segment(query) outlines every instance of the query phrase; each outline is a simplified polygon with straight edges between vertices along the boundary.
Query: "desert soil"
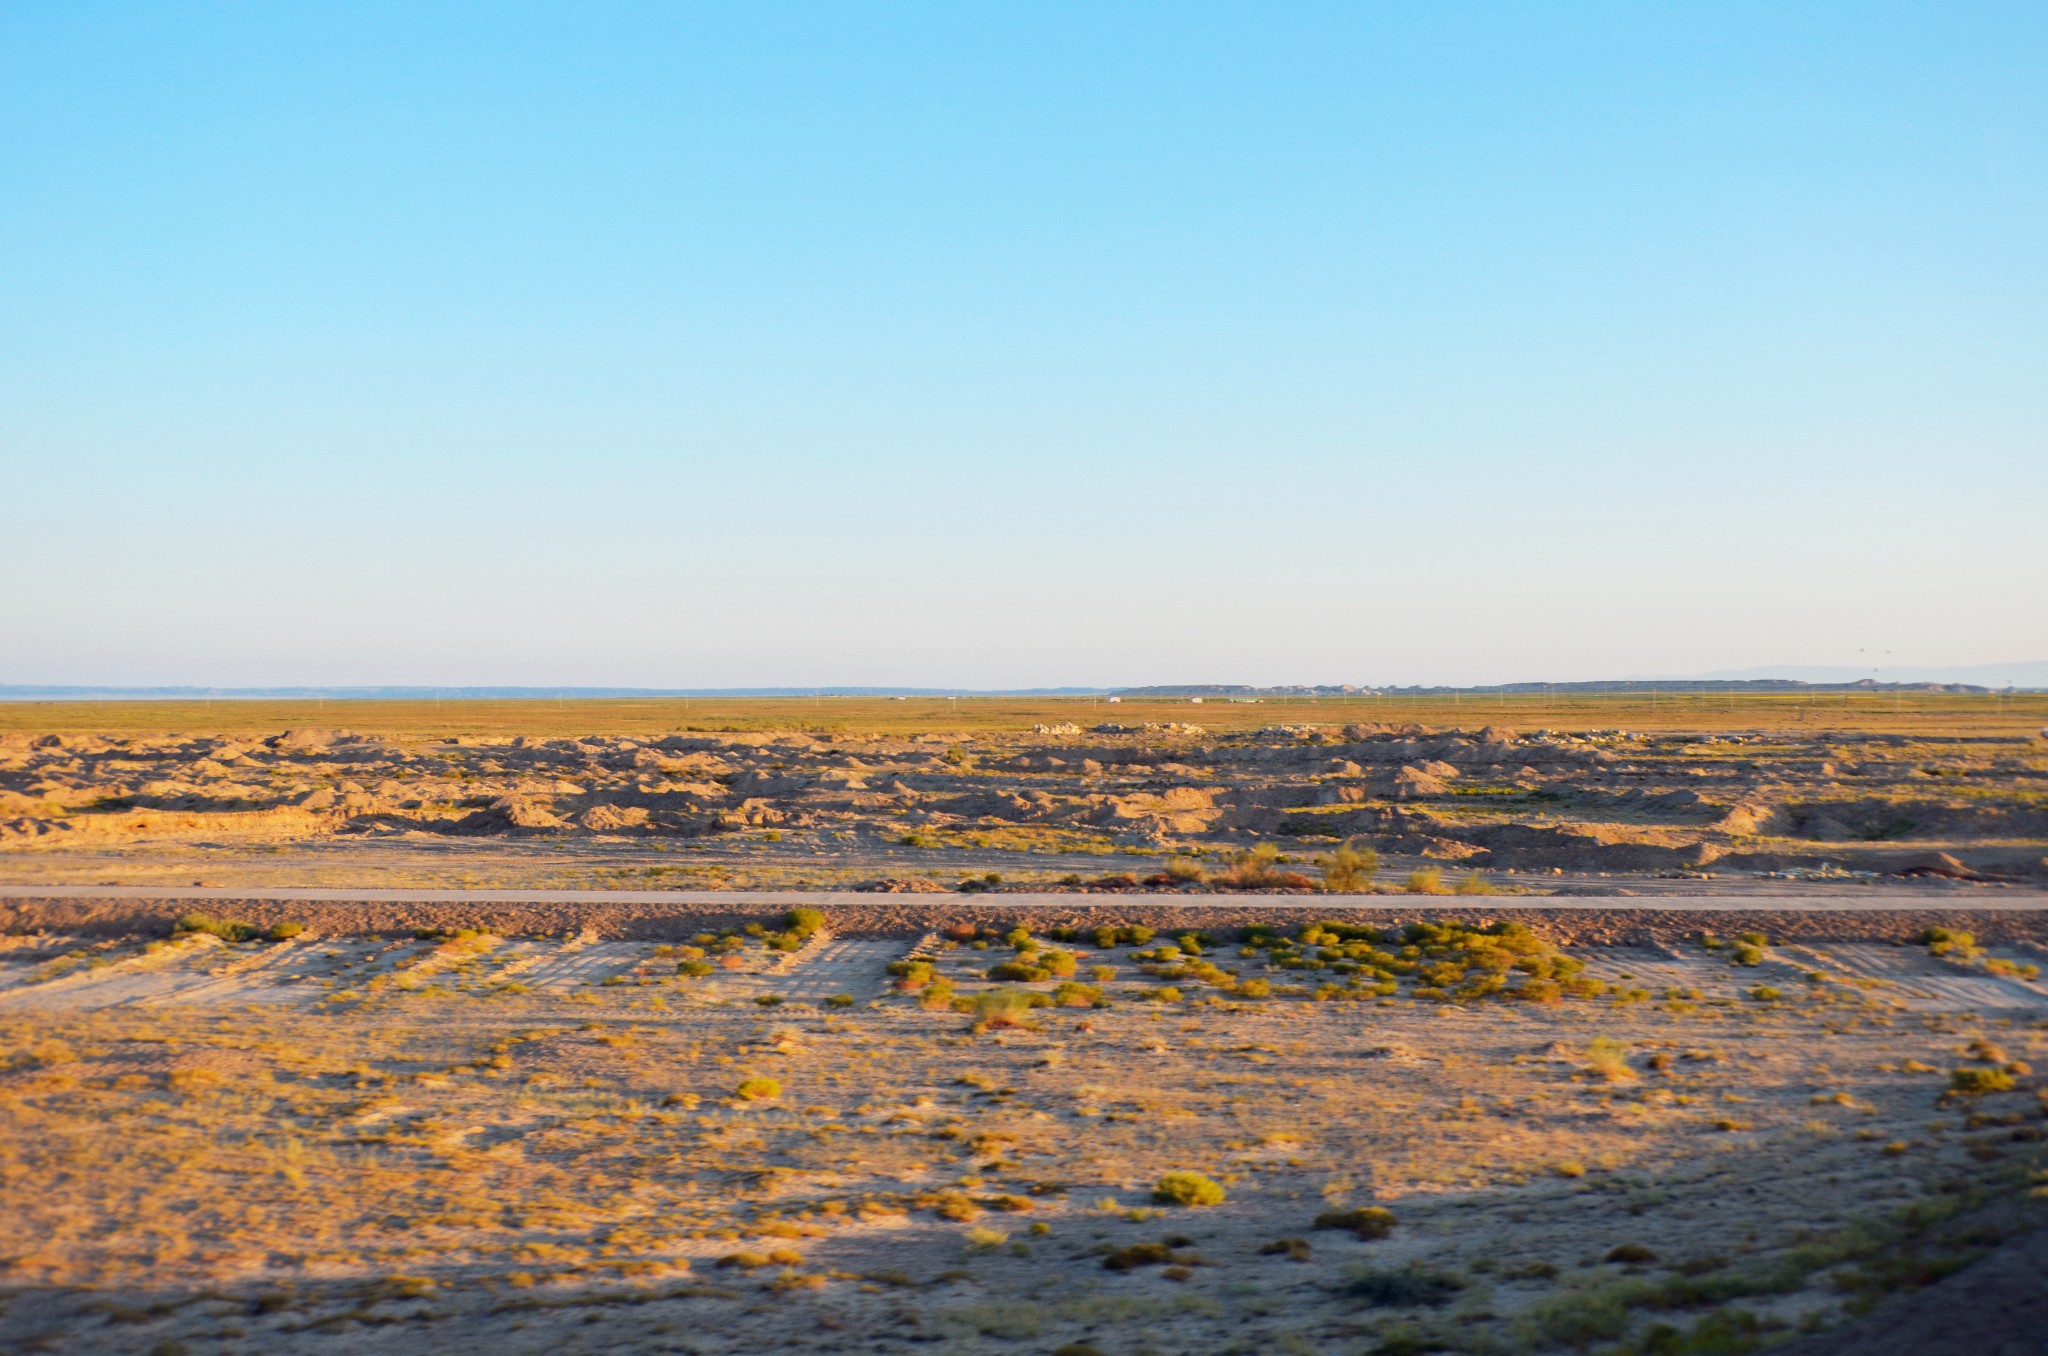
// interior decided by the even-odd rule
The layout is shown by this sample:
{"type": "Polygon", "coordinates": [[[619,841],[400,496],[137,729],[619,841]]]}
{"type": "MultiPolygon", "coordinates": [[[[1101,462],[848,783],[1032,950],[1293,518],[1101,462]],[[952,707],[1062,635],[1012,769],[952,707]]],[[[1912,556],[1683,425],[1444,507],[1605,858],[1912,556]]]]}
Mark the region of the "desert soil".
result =
{"type": "Polygon", "coordinates": [[[925,957],[962,1007],[997,990],[1055,994],[1061,979],[997,983],[1014,918],[904,900],[886,927],[816,932],[791,952],[768,948],[778,917],[707,947],[709,974],[678,973],[693,945],[564,926],[546,935],[366,933],[371,914],[274,942],[167,932],[160,920],[75,935],[30,928],[0,956],[0,1212],[11,1226],[0,1339],[16,1350],[132,1352],[965,1350],[996,1352],[1734,1350],[1836,1329],[1900,1289],[1933,1296],[2036,1254],[1999,1249],[2037,1224],[2048,989],[2019,968],[2042,958],[2030,940],[1941,955],[1902,940],[1779,937],[1747,956],[1728,932],[1566,948],[1585,989],[1546,1003],[1431,986],[1428,971],[1404,971],[1380,988],[1329,945],[1243,952],[1245,917],[1211,927],[1201,957],[1092,933],[1055,943],[1104,1006],[1043,1007],[994,1024],[897,988],[890,962],[925,957]],[[1210,1207],[1155,1202],[1152,1187],[1172,1171],[1204,1173],[1226,1196],[1210,1207]],[[1319,1215],[1368,1205],[1393,1213],[1384,1238],[1316,1227],[1319,1215]],[[2004,1090],[1955,1095],[1952,1074],[1970,1068],[2017,1070],[2004,1090]]]}
{"type": "Polygon", "coordinates": [[[1439,869],[1447,884],[1477,870],[1505,888],[1601,888],[1601,882],[1942,879],[1990,884],[2048,881],[2048,743],[2032,728],[1943,733],[1829,729],[1512,731],[1505,728],[1323,723],[1228,729],[1093,717],[1017,730],[875,734],[756,731],[545,737],[299,728],[218,733],[0,732],[0,876],[15,882],[88,884],[652,888],[825,888],[998,879],[999,889],[1139,888],[1176,855],[1202,868],[1202,888],[1269,888],[1290,873],[1320,884],[1320,859],[1343,840],[1383,854],[1382,889],[1416,869],[1439,869]],[[1230,859],[1263,842],[1285,857],[1250,876],[1230,859]]]}
{"type": "Polygon", "coordinates": [[[694,730],[653,709],[600,730],[579,709],[401,710],[353,732],[250,706],[207,719],[77,710],[60,729],[0,716],[0,1351],[136,1353],[953,1351],[1118,1356],[1188,1353],[2035,1351],[2048,1117],[2048,873],[2048,748],[2026,703],[1928,699],[1861,725],[1787,706],[1773,722],[1590,719],[1547,729],[1268,719],[1250,707],[1146,714],[1099,704],[1083,720],[961,705],[957,730],[872,702],[870,730],[771,728],[786,706],[694,730]],[[1193,1205],[1154,1195],[1168,1173],[1200,1174],[1222,1199],[1193,1205]]]}

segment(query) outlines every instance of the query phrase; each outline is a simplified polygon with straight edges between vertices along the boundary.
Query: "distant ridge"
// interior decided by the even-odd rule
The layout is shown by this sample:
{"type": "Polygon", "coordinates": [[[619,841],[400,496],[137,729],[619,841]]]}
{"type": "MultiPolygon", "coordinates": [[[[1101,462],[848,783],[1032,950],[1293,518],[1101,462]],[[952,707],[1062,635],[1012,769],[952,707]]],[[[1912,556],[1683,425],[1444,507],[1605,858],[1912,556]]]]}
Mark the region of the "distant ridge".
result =
{"type": "Polygon", "coordinates": [[[1708,680],[1788,679],[1817,684],[1848,684],[1867,678],[1882,683],[1928,683],[1981,685],[1993,689],[2013,688],[2034,689],[2048,688],[2048,660],[1938,666],[1884,666],[1872,667],[1780,665],[1737,670],[1708,672],[1694,676],[1708,680]]]}
{"type": "Polygon", "coordinates": [[[1996,688],[1951,682],[1878,682],[1867,677],[1851,682],[1814,683],[1782,678],[1740,679],[1604,680],[1556,682],[1529,682],[1466,686],[1432,685],[1361,687],[1348,685],[1259,687],[1244,685],[1168,685],[1114,690],[1113,696],[1144,698],[1214,698],[1224,700],[1254,700],[1270,697],[1301,697],[1557,694],[1817,692],[1896,691],[1978,693],[2007,690],[2039,690],[1996,688]]]}

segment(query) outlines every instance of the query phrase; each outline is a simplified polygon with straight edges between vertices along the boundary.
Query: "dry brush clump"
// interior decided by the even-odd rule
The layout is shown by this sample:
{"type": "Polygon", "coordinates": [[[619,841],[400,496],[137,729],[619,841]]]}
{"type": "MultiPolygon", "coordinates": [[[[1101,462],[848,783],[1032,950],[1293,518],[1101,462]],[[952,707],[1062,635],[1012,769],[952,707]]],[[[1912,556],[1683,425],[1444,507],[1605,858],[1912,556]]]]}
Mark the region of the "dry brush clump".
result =
{"type": "Polygon", "coordinates": [[[1385,999],[1401,992],[1405,981],[1410,997],[1467,1001],[1495,996],[1552,1004],[1568,997],[1592,998],[1610,992],[1607,983],[1582,977],[1583,963],[1542,940],[1524,924],[1507,920],[1477,928],[1459,922],[1414,922],[1399,928],[1382,928],[1329,921],[1307,925],[1292,935],[1273,924],[1246,927],[1240,954],[1279,972],[1325,972],[1335,977],[1315,990],[1317,998],[1385,999]]]}

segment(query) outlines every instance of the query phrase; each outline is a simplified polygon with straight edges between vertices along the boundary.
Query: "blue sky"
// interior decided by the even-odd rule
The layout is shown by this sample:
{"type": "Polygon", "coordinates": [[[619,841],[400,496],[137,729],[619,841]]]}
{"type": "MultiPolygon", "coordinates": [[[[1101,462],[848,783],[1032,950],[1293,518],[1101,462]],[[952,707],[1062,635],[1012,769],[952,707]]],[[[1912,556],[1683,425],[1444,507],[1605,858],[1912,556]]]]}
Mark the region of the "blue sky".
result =
{"type": "Polygon", "coordinates": [[[2038,5],[621,5],[14,5],[0,12],[0,505],[10,569],[0,596],[0,682],[1040,685],[1182,681],[1422,682],[1589,678],[1802,664],[1937,665],[2048,658],[2048,10],[2038,5]]]}

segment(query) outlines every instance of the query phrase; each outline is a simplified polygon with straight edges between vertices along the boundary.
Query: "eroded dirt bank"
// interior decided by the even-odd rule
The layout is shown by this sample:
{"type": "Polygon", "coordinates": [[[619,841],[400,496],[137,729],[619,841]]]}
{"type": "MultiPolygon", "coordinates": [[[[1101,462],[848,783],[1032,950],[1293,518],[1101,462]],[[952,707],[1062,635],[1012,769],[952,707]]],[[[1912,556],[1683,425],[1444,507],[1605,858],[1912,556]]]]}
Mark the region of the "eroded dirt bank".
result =
{"type": "Polygon", "coordinates": [[[1290,871],[1314,875],[1320,855],[1343,840],[1407,861],[1503,873],[1757,874],[1793,871],[2020,881],[2048,880],[2048,741],[2035,732],[1919,734],[1809,730],[1661,732],[1338,723],[1217,731],[1181,722],[1044,723],[1029,731],[906,735],[681,732],[651,737],[424,736],[304,729],[254,736],[0,733],[0,843],[18,879],[58,871],[68,854],[93,863],[98,878],[134,879],[153,862],[176,862],[202,875],[283,851],[378,843],[422,858],[449,852],[506,881],[540,868],[512,849],[541,845],[602,860],[624,852],[641,877],[735,885],[849,885],[876,872],[945,878],[990,868],[1040,884],[1159,869],[1158,856],[1181,855],[1215,877],[1232,869],[1231,857],[1262,842],[1287,851],[1290,871]]]}
{"type": "Polygon", "coordinates": [[[835,935],[908,938],[963,923],[981,926],[1014,918],[1036,927],[1141,924],[1162,931],[1228,931],[1263,922],[1291,926],[1324,917],[1384,928],[1423,919],[1484,925],[1503,920],[1521,922],[1557,945],[1637,945],[1758,931],[1789,941],[1911,941],[1933,926],[1970,932],[1988,943],[2048,945],[2048,909],[1970,907],[1966,904],[1844,909],[1589,906],[1536,906],[1420,898],[1395,905],[1313,896],[1254,904],[1107,896],[876,896],[873,903],[845,903],[792,894],[779,900],[706,903],[593,902],[210,899],[202,904],[180,899],[78,898],[0,900],[0,933],[105,936],[167,933],[178,916],[197,911],[268,927],[294,921],[327,936],[360,936],[434,929],[476,928],[509,938],[585,934],[605,940],[683,941],[700,932],[772,920],[797,904],[819,906],[835,935]]]}

